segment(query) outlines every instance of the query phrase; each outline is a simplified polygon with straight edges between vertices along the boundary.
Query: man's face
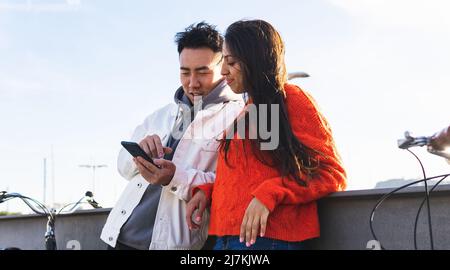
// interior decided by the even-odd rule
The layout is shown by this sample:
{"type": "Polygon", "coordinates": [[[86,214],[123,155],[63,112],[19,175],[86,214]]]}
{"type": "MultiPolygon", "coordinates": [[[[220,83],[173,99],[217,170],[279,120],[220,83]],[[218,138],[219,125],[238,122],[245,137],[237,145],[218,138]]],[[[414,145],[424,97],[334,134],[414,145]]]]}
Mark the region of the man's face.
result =
{"type": "Polygon", "coordinates": [[[194,49],[188,48],[184,48],[179,56],[180,66],[180,80],[185,93],[192,103],[194,103],[194,96],[206,96],[223,80],[223,76],[220,73],[222,54],[221,52],[215,53],[210,48],[198,48],[194,49]]]}

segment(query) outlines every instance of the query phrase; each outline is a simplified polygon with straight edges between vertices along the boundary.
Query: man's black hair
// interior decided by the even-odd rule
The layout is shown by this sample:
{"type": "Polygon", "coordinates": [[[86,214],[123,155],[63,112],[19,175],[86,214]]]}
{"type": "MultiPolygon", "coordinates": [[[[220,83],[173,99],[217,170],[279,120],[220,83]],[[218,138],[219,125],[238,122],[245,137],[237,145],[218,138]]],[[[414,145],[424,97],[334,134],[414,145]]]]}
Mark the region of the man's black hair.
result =
{"type": "Polygon", "coordinates": [[[186,48],[196,49],[197,48],[210,48],[214,52],[221,52],[223,43],[223,38],[220,34],[215,28],[215,26],[209,24],[203,21],[197,24],[193,24],[186,28],[184,32],[180,32],[175,35],[175,41],[177,45],[179,55],[183,49],[186,48]]]}

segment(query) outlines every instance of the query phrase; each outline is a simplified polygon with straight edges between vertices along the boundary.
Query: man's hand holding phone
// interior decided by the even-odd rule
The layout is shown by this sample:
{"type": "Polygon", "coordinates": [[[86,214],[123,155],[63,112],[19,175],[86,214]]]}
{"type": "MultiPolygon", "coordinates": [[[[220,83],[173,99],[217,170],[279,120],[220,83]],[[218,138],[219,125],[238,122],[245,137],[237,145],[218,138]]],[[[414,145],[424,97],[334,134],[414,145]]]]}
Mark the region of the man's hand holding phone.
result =
{"type": "Polygon", "coordinates": [[[143,178],[151,184],[168,185],[172,179],[176,169],[175,163],[161,158],[166,154],[170,154],[173,150],[168,147],[163,147],[160,139],[158,135],[148,135],[138,144],[131,142],[122,142],[122,144],[129,153],[134,157],[133,160],[143,178]],[[152,159],[156,157],[161,159],[152,159]]]}
{"type": "Polygon", "coordinates": [[[167,160],[161,159],[155,159],[154,161],[155,165],[147,161],[143,157],[137,156],[139,157],[133,159],[140,173],[145,180],[154,185],[158,184],[164,186],[169,184],[175,174],[176,166],[173,162],[167,160]]]}

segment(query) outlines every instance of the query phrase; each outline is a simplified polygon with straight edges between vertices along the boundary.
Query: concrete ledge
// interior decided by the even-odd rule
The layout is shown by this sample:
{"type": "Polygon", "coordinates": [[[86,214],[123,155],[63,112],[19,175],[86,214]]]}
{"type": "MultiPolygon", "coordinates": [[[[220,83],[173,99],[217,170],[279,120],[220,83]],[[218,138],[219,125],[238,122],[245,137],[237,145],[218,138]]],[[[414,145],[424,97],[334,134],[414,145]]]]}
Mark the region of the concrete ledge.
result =
{"type": "MultiPolygon", "coordinates": [[[[333,194],[319,201],[319,214],[321,225],[321,237],[307,241],[307,247],[311,249],[328,249],[361,250],[375,247],[369,225],[370,214],[377,201],[393,189],[374,189],[370,190],[346,191],[333,194]]],[[[376,212],[373,225],[378,238],[386,249],[414,249],[413,238],[414,221],[418,208],[424,197],[424,187],[410,187],[390,197],[376,212]]],[[[83,210],[70,214],[59,215],[56,221],[56,234],[58,249],[106,249],[106,245],[98,237],[111,208],[83,210]]],[[[11,247],[18,247],[22,249],[44,249],[44,237],[46,222],[46,217],[35,215],[24,215],[20,216],[8,216],[0,217],[0,248],[11,247]]],[[[441,185],[433,192],[430,200],[433,232],[435,249],[450,249],[450,185],[441,185]]],[[[420,215],[417,233],[417,240],[419,249],[430,249],[427,216],[425,206],[420,215]]]]}

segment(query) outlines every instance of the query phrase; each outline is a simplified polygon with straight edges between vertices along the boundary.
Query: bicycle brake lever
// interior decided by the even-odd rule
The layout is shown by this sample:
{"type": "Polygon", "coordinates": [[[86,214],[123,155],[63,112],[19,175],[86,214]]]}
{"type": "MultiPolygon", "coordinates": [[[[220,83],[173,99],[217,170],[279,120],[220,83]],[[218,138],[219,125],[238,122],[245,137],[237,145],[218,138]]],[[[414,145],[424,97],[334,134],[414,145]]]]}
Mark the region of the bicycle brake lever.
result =
{"type": "Polygon", "coordinates": [[[400,139],[396,142],[398,142],[398,147],[402,149],[406,149],[410,147],[411,147],[411,143],[415,140],[414,139],[407,130],[404,134],[405,138],[404,139],[400,139]]]}

